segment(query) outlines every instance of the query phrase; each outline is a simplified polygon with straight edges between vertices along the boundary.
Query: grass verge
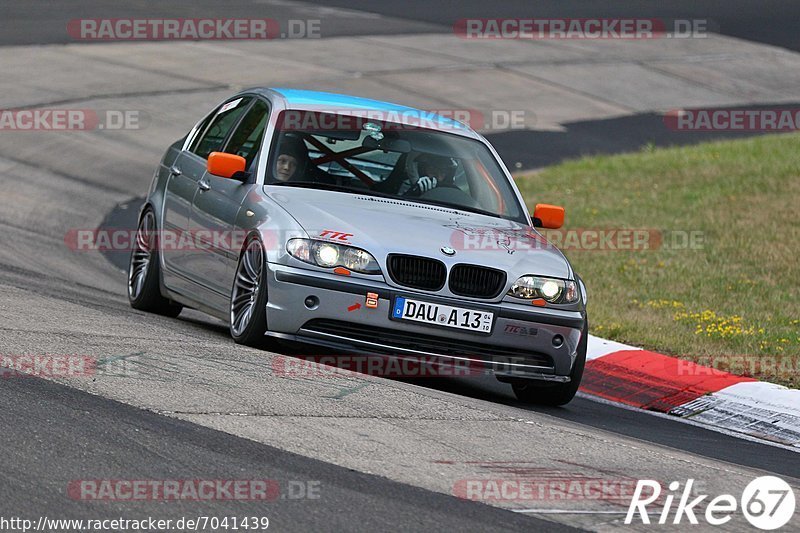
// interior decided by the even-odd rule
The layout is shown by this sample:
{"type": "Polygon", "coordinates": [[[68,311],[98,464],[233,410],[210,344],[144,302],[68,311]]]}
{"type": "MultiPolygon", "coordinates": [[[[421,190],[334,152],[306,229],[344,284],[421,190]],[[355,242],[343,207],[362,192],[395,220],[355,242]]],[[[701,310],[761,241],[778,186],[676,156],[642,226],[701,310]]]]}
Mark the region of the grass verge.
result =
{"type": "Polygon", "coordinates": [[[641,152],[614,156],[589,157],[564,163],[516,179],[528,205],[551,203],[566,207],[566,233],[554,235],[588,287],[592,334],[699,362],[713,367],[795,387],[800,387],[800,134],[753,137],[749,139],[664,149],[644,148],[641,152]],[[590,250],[594,230],[624,229],[648,230],[650,249],[630,246],[625,249],[590,250]]]}

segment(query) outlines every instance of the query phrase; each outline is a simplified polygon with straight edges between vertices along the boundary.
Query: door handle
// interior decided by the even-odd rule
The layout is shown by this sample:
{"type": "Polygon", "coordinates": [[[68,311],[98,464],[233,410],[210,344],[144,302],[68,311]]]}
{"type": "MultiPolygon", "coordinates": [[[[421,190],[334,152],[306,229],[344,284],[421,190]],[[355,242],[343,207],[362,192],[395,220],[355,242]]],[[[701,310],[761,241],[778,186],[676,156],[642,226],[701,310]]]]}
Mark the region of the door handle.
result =
{"type": "Polygon", "coordinates": [[[174,165],[170,167],[170,174],[176,176],[178,176],[182,174],[182,173],[181,169],[174,165]]]}
{"type": "Polygon", "coordinates": [[[210,183],[204,178],[200,180],[199,179],[198,185],[201,191],[207,191],[211,189],[210,183]]]}

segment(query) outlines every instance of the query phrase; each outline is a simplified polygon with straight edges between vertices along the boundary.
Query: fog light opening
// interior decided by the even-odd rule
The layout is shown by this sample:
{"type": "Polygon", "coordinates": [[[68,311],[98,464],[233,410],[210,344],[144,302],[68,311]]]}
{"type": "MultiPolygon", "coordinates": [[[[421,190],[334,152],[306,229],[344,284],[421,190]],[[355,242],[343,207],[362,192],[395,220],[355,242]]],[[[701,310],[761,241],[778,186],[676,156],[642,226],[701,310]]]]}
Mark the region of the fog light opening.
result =
{"type": "Polygon", "coordinates": [[[319,299],[315,296],[312,295],[305,298],[304,305],[305,305],[307,309],[312,310],[317,309],[319,305],[319,299]]]}
{"type": "Polygon", "coordinates": [[[559,348],[563,345],[564,339],[562,336],[557,334],[553,337],[552,342],[552,343],[555,348],[559,348]]]}

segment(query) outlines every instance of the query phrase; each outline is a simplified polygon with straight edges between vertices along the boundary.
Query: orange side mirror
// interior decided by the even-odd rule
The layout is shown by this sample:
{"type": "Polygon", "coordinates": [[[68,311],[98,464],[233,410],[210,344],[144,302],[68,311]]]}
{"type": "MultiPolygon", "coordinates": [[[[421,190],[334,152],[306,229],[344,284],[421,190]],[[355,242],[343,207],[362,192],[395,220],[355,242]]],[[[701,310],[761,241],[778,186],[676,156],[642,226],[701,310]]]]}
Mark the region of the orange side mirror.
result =
{"type": "Polygon", "coordinates": [[[211,152],[207,161],[207,168],[208,172],[214,175],[226,178],[232,178],[235,174],[245,171],[246,160],[242,157],[237,155],[221,152],[211,152]]]}
{"type": "Polygon", "coordinates": [[[549,229],[557,229],[563,226],[565,217],[565,211],[564,207],[547,204],[536,204],[533,218],[535,227],[541,227],[549,229]]]}

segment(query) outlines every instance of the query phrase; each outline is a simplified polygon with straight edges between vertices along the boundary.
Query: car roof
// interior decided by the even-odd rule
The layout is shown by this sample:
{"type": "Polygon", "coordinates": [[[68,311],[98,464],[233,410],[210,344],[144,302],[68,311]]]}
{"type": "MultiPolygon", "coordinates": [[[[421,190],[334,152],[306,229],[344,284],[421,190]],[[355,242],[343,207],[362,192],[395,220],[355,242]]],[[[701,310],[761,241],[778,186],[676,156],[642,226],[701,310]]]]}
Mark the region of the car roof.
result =
{"type": "Polygon", "coordinates": [[[406,124],[412,124],[421,120],[425,122],[425,127],[442,130],[471,137],[478,137],[477,133],[468,126],[458,121],[433,112],[394,103],[348,95],[318,91],[284,88],[263,88],[262,92],[276,94],[284,99],[286,109],[312,110],[327,111],[336,113],[350,111],[357,112],[366,110],[384,114],[387,121],[393,121],[406,124]]]}

